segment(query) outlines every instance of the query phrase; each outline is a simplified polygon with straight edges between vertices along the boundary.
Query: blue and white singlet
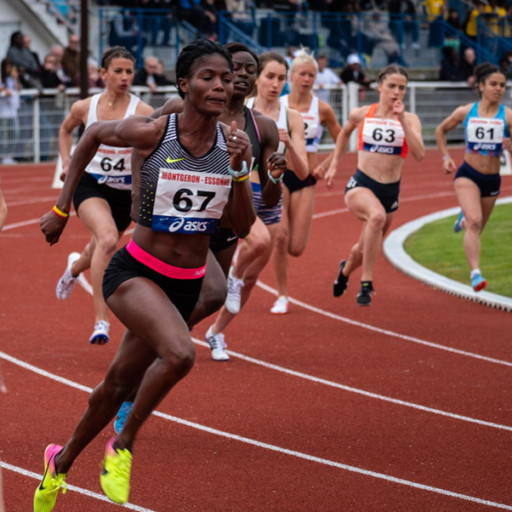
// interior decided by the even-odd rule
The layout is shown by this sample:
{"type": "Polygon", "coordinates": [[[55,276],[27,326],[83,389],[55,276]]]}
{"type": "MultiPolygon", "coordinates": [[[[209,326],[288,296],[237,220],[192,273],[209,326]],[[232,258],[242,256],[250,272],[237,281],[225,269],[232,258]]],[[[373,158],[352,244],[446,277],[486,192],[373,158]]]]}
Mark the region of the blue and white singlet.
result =
{"type": "Polygon", "coordinates": [[[505,108],[503,104],[500,104],[497,114],[492,118],[485,118],[479,117],[478,112],[479,102],[474,103],[464,121],[466,148],[466,153],[478,153],[485,156],[489,156],[500,157],[503,151],[503,137],[510,137],[509,129],[506,123],[505,114],[505,108]]]}

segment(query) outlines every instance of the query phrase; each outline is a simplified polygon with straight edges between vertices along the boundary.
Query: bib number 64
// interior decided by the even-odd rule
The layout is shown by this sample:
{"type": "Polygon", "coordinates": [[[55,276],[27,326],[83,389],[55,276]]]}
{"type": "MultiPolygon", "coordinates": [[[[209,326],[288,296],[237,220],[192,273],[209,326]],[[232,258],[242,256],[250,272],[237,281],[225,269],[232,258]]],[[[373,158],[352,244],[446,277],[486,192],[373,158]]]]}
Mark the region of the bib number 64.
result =
{"type": "Polygon", "coordinates": [[[123,158],[114,163],[111,158],[107,157],[105,157],[101,160],[100,165],[101,169],[105,172],[109,172],[113,170],[121,172],[125,170],[125,161],[123,158]]]}

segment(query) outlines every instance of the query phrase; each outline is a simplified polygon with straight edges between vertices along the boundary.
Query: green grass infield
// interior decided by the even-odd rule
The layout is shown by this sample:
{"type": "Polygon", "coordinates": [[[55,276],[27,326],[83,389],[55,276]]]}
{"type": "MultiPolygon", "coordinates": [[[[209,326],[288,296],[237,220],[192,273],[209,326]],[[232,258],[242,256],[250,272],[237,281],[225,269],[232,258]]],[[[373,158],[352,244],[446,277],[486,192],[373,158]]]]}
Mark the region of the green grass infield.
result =
{"type": "MultiPolygon", "coordinates": [[[[405,251],[419,264],[450,279],[469,285],[469,269],[465,255],[463,245],[464,232],[454,233],[453,227],[457,214],[425,225],[407,238],[404,244],[405,251]]],[[[495,206],[490,218],[481,236],[481,247],[480,270],[488,283],[486,291],[512,298],[512,203],[495,206]]]]}

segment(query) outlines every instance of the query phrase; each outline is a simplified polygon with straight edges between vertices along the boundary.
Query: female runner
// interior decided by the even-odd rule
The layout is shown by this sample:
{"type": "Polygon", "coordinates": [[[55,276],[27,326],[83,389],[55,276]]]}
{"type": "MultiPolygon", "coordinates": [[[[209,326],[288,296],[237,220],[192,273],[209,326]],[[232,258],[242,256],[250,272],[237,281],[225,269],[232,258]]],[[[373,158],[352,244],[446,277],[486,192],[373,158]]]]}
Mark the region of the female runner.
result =
{"type": "Polygon", "coordinates": [[[402,168],[409,151],[416,161],[421,161],[425,153],[421,132],[421,124],[417,115],[405,111],[403,100],[407,89],[408,76],[404,68],[393,64],[383,69],[378,75],[377,84],[379,95],[379,103],[354,109],[350,112],[348,121],[337,138],[333,159],[325,176],[327,187],[332,188],[337,165],[341,155],[347,150],[349,139],[353,131],[359,127],[358,157],[357,170],[347,183],[345,191],[345,201],[348,208],[364,225],[359,239],[351,249],[348,259],[341,262],[338,276],[334,283],[334,296],[340,296],[345,292],[350,274],[358,267],[362,265],[361,287],[357,297],[357,303],[362,306],[370,306],[373,287],[373,270],[379,252],[383,237],[389,228],[399,204],[399,188],[402,168]]]}
{"type": "Polygon", "coordinates": [[[154,120],[141,116],[133,116],[121,122],[102,122],[93,124],[84,134],[73,154],[67,178],[56,206],[41,219],[41,227],[50,245],[57,242],[65,226],[73,192],[85,167],[101,143],[119,147],[134,147],[144,159],[140,174],[141,194],[138,220],[129,244],[117,251],[105,272],[103,290],[108,306],[127,328],[106,376],[89,397],[88,408],[65,446],[51,444],[46,448],[44,477],[34,496],[34,512],[50,512],[53,508],[60,488],[64,487],[67,474],[76,458],[113,418],[122,402],[138,388],[135,400],[122,432],[107,443],[100,480],[103,490],[113,502],[128,502],[133,444],[140,427],[175,384],[186,376],[194,363],[195,349],[186,323],[198,297],[204,273],[210,238],[226,206],[235,231],[246,236],[254,219],[247,165],[251,158],[249,139],[233,122],[230,127],[217,121],[232,93],[232,63],[230,53],[217,44],[206,40],[199,40],[184,48],[178,57],[176,68],[178,90],[184,99],[183,112],[154,120]]]}
{"type": "Polygon", "coordinates": [[[297,257],[304,252],[310,234],[314,205],[316,183],[315,170],[322,172],[322,167],[318,165],[317,152],[325,125],[334,141],[342,130],[331,107],[313,95],[312,91],[318,71],[318,66],[314,57],[302,49],[292,62],[290,69],[290,93],[280,98],[281,104],[299,112],[303,118],[309,175],[303,180],[298,179],[294,172],[286,171],[284,177],[283,202],[282,213],[272,257],[272,263],[277,282],[278,297],[271,309],[272,314],[283,314],[288,312],[287,286],[288,282],[288,254],[297,257]]]}
{"type": "Polygon", "coordinates": [[[500,103],[505,92],[506,77],[495,65],[483,63],[475,68],[475,75],[480,101],[459,107],[438,126],[435,133],[437,144],[443,155],[443,172],[448,173],[455,172],[454,185],[457,198],[461,211],[454,225],[455,233],[465,229],[464,240],[464,248],[470,271],[471,286],[476,291],[482,290],[487,283],[480,270],[480,255],[481,247],[480,236],[491,214],[500,191],[500,157],[504,149],[511,149],[510,135],[512,127],[512,110],[500,103]],[[465,126],[466,151],[462,165],[457,169],[456,162],[449,156],[445,135],[461,123],[465,126]]]}
{"type": "MultiPolygon", "coordinates": [[[[281,201],[275,206],[266,210],[254,224],[248,237],[240,242],[227,281],[228,291],[225,303],[215,321],[206,332],[206,339],[210,346],[225,346],[223,333],[225,329],[247,301],[259,275],[267,263],[271,255],[272,247],[281,217],[281,201]],[[253,243],[258,239],[258,244],[253,243]]],[[[274,120],[279,130],[279,153],[286,153],[287,167],[293,169],[300,179],[305,179],[308,173],[304,137],[304,129],[301,115],[280,105],[279,98],[287,78],[287,63],[283,56],[275,52],[266,52],[259,56],[258,76],[256,80],[257,95],[245,104],[249,107],[274,120]]],[[[254,194],[262,187],[258,173],[252,172],[251,179],[254,194]]],[[[272,181],[281,182],[283,174],[277,178],[268,176],[272,181]]]]}
{"type": "MultiPolygon", "coordinates": [[[[101,145],[96,155],[89,164],[78,185],[73,198],[74,206],[78,216],[91,233],[91,239],[81,254],[74,252],[69,255],[66,270],[57,283],[56,294],[60,300],[66,300],[70,295],[80,274],[90,267],[95,317],[94,330],[88,341],[93,344],[103,344],[109,341],[109,331],[108,308],[103,298],[101,286],[104,272],[116,249],[120,238],[130,223],[131,189],[131,148],[101,145]]],[[[106,92],[75,102],[60,128],[59,143],[63,166],[63,180],[69,167],[73,130],[82,123],[87,127],[96,121],[124,119],[131,115],[149,115],[154,109],[129,92],[134,76],[134,58],[130,52],[121,47],[112,47],[103,53],[101,68],[101,74],[106,84],[106,92]]]]}

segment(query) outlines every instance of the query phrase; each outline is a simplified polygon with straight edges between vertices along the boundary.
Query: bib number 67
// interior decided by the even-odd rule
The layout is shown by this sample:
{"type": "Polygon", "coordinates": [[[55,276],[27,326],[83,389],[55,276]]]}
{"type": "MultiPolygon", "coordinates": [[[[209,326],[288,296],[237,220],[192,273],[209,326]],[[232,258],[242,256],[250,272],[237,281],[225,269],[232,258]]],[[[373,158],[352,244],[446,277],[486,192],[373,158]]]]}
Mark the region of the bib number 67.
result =
{"type": "Polygon", "coordinates": [[[210,191],[203,191],[199,190],[195,191],[185,188],[177,190],[173,198],[173,205],[176,210],[183,213],[188,212],[193,209],[195,202],[200,204],[197,211],[201,212],[207,209],[209,202],[215,197],[215,193],[210,191]]]}

